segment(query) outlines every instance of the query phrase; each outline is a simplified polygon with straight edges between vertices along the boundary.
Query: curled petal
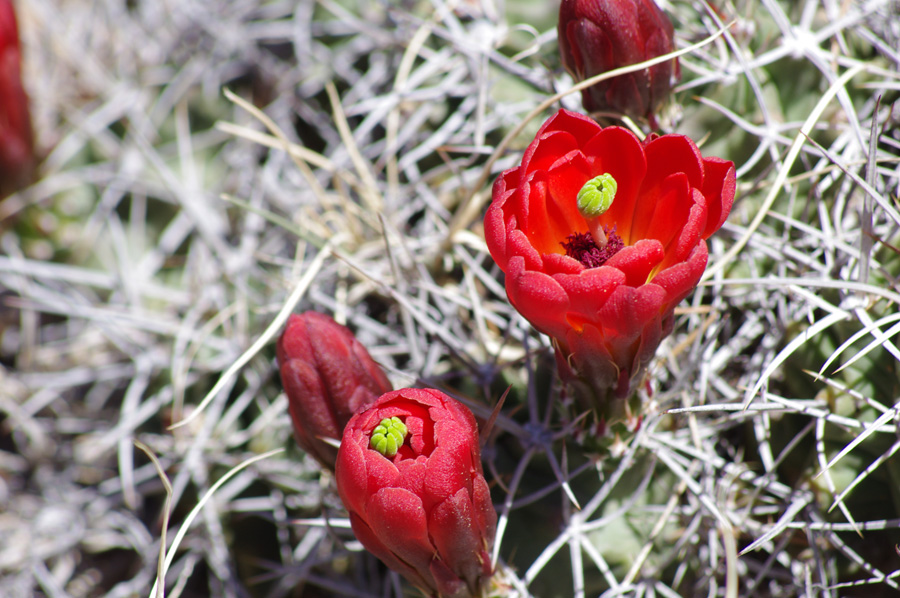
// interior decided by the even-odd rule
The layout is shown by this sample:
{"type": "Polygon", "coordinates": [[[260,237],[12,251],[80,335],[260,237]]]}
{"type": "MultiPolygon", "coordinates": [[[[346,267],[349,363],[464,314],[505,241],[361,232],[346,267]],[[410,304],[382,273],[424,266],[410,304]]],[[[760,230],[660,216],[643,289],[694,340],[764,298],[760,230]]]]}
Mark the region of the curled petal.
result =
{"type": "Polygon", "coordinates": [[[684,260],[696,247],[702,240],[702,234],[706,224],[708,212],[705,197],[696,189],[692,189],[693,201],[680,231],[672,240],[667,249],[666,261],[663,263],[663,267],[673,263],[677,263],[684,260]]]}
{"type": "Polygon", "coordinates": [[[525,172],[536,172],[545,171],[561,157],[577,149],[577,141],[574,135],[566,130],[554,129],[548,129],[536,138],[536,142],[531,144],[527,150],[523,159],[522,167],[525,172]]]}
{"type": "Polygon", "coordinates": [[[686,297],[698,284],[706,266],[708,257],[706,243],[702,240],[696,247],[686,261],[669,267],[657,274],[653,280],[653,284],[665,290],[667,303],[676,304],[686,297]]]}
{"type": "Polygon", "coordinates": [[[551,276],[558,274],[562,274],[577,275],[585,271],[585,267],[580,262],[573,258],[566,255],[558,254],[544,254],[542,261],[542,270],[547,274],[551,276]]]}
{"type": "Polygon", "coordinates": [[[706,239],[719,229],[724,223],[731,209],[736,191],[736,176],[733,162],[713,157],[704,159],[706,174],[702,191],[707,200],[709,208],[709,214],[706,227],[703,233],[703,238],[706,239]]]}
{"type": "Polygon", "coordinates": [[[592,138],[601,131],[601,127],[591,118],[582,114],[565,110],[560,110],[548,119],[538,132],[536,139],[540,139],[543,134],[553,131],[565,131],[572,135],[576,142],[578,147],[583,147],[592,138]]]}
{"type": "Polygon", "coordinates": [[[647,282],[653,269],[657,267],[665,256],[662,244],[654,239],[643,239],[630,247],[626,247],[613,256],[604,266],[614,268],[622,272],[625,276],[624,284],[633,287],[638,287],[647,282]]]}
{"type": "MultiPolygon", "coordinates": [[[[514,229],[507,235],[507,245],[508,254],[511,259],[518,257],[525,261],[523,265],[527,270],[539,270],[543,269],[543,257],[534,246],[532,240],[528,238],[524,230],[514,229]]],[[[512,266],[507,261],[507,271],[511,270],[512,266]]]]}
{"type": "MultiPolygon", "coordinates": [[[[508,257],[507,246],[508,242],[506,221],[503,209],[503,203],[493,203],[486,212],[484,223],[484,229],[485,239],[489,250],[495,261],[503,271],[507,268],[508,257]]],[[[495,189],[499,186],[495,183],[495,189]]]]}
{"type": "Polygon", "coordinates": [[[342,483],[338,487],[339,493],[343,502],[351,513],[365,513],[365,503],[369,488],[367,468],[367,461],[365,455],[366,448],[360,445],[360,441],[357,435],[353,437],[345,435],[342,444],[342,450],[338,454],[336,464],[336,475],[341,475],[342,483]]]}

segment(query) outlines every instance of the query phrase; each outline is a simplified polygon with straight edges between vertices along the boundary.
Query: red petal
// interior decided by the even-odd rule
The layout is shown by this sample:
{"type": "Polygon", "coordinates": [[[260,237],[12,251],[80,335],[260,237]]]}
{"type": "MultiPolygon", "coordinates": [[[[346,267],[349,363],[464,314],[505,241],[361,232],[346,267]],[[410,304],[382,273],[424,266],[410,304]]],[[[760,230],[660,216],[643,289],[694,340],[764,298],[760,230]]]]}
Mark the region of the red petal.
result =
{"type": "MultiPolygon", "coordinates": [[[[574,325],[578,329],[583,321],[595,321],[601,308],[616,288],[625,282],[625,274],[617,269],[603,266],[598,268],[586,269],[577,275],[557,275],[553,277],[561,286],[568,298],[567,315],[568,319],[567,326],[574,325]]],[[[565,339],[565,331],[561,334],[553,335],[565,339]]]]}
{"type": "Polygon", "coordinates": [[[543,270],[543,264],[542,256],[535,249],[530,240],[522,230],[514,229],[509,232],[507,239],[507,249],[508,260],[506,266],[505,272],[510,273],[510,261],[514,260],[516,257],[520,257],[524,262],[526,270],[543,270]]]}
{"type": "Polygon", "coordinates": [[[705,240],[723,225],[729,214],[733,203],[736,187],[736,176],[733,162],[714,157],[703,160],[706,170],[703,189],[703,194],[706,198],[709,212],[707,223],[702,235],[705,240]]]}
{"type": "Polygon", "coordinates": [[[426,465],[425,492],[423,499],[427,508],[444,501],[461,489],[468,490],[471,485],[474,467],[471,461],[471,440],[466,432],[457,425],[445,425],[439,435],[440,445],[433,451],[426,465]]]}
{"type": "MultiPolygon", "coordinates": [[[[635,211],[635,228],[642,227],[646,232],[653,212],[653,206],[662,193],[663,182],[673,174],[683,173],[687,177],[688,187],[702,188],[704,181],[704,164],[699,151],[691,139],[683,135],[670,134],[654,138],[644,146],[647,163],[647,174],[640,192],[640,202],[635,211]]],[[[636,234],[632,234],[631,239],[639,238],[636,234]]]]}
{"type": "Polygon", "coordinates": [[[686,297],[697,285],[705,269],[708,257],[706,242],[701,240],[686,261],[667,268],[658,273],[653,279],[653,284],[663,288],[667,296],[665,301],[673,306],[686,297]]]}
{"type": "Polygon", "coordinates": [[[496,203],[503,203],[514,192],[520,181],[522,171],[521,167],[515,167],[502,172],[495,182],[492,188],[492,201],[496,203]]]}
{"type": "MultiPolygon", "coordinates": [[[[299,358],[309,362],[312,354],[309,336],[307,329],[307,319],[297,314],[291,314],[284,331],[278,341],[276,348],[277,357],[279,364],[284,364],[291,359],[299,358]]],[[[309,315],[317,312],[305,312],[309,315]]]]}
{"type": "Polygon", "coordinates": [[[637,287],[647,282],[651,272],[663,259],[665,255],[662,244],[654,239],[639,240],[635,245],[623,248],[607,261],[605,266],[618,269],[625,275],[625,286],[637,287]]]}
{"type": "Polygon", "coordinates": [[[438,593],[433,595],[442,598],[469,598],[473,595],[468,589],[464,581],[454,574],[444,562],[438,559],[434,559],[430,565],[430,572],[438,593]]]}
{"type": "Polygon", "coordinates": [[[420,408],[425,408],[429,410],[433,408],[442,408],[444,405],[444,399],[445,395],[439,391],[432,389],[403,388],[397,391],[397,394],[405,404],[415,403],[409,407],[416,410],[420,408]]]}
{"type": "Polygon", "coordinates": [[[398,474],[397,482],[398,486],[407,490],[420,497],[425,496],[426,466],[427,459],[418,458],[420,459],[401,459],[396,462],[398,474]]]}
{"type": "Polygon", "coordinates": [[[707,221],[707,208],[704,197],[698,189],[693,189],[693,196],[694,202],[687,216],[687,220],[683,225],[678,236],[672,240],[666,250],[666,259],[660,267],[665,268],[672,264],[680,262],[686,259],[701,240],[702,233],[707,221]]]}
{"type": "Polygon", "coordinates": [[[564,321],[564,315],[569,305],[569,300],[565,292],[558,282],[542,272],[530,271],[525,270],[522,258],[510,259],[506,287],[509,298],[514,307],[539,330],[551,336],[558,336],[564,333],[567,326],[564,321]]]}
{"type": "Polygon", "coordinates": [[[547,172],[539,171],[530,176],[529,181],[520,188],[521,193],[516,199],[518,208],[516,212],[518,227],[521,232],[526,236],[529,243],[538,254],[549,253],[557,253],[561,251],[558,239],[555,232],[548,224],[551,220],[550,213],[553,201],[549,194],[547,183],[547,172]]]}
{"type": "Polygon", "coordinates": [[[643,148],[635,135],[623,127],[607,127],[585,146],[584,153],[591,162],[591,176],[597,176],[608,173],[616,180],[617,188],[615,199],[611,207],[601,218],[601,223],[610,227],[617,226],[617,232],[628,245],[633,243],[629,237],[634,209],[647,167],[643,148]]]}
{"type": "Polygon", "coordinates": [[[634,211],[634,220],[631,233],[634,239],[645,239],[650,238],[659,240],[665,248],[678,235],[686,220],[693,203],[692,189],[685,173],[676,173],[668,177],[658,186],[654,188],[655,195],[644,194],[641,198],[641,202],[634,211]]]}
{"type": "MultiPolygon", "coordinates": [[[[507,249],[507,228],[506,224],[507,218],[504,207],[508,199],[515,190],[514,186],[507,193],[505,181],[506,176],[510,171],[506,171],[494,184],[493,200],[485,215],[484,224],[485,239],[492,256],[502,270],[505,270],[508,258],[507,249]]],[[[516,222],[512,216],[513,227],[516,222]]]]}
{"type": "Polygon", "coordinates": [[[587,225],[577,206],[577,194],[591,176],[590,166],[584,155],[579,151],[566,156],[551,167],[548,172],[548,189],[552,201],[548,202],[547,211],[548,216],[545,226],[550,230],[550,234],[555,244],[554,248],[539,249],[542,253],[561,252],[560,243],[575,232],[587,232],[587,225]]]}
{"type": "Polygon", "coordinates": [[[433,390],[434,393],[440,394],[442,405],[441,415],[436,409],[433,416],[437,422],[445,416],[452,419],[467,435],[466,442],[473,451],[473,463],[479,472],[481,472],[480,454],[480,441],[477,423],[470,409],[462,403],[438,391],[433,390]]]}
{"type": "MultiPolygon", "coordinates": [[[[398,486],[400,485],[400,475],[396,466],[390,459],[373,449],[364,448],[364,456],[366,464],[367,482],[367,494],[371,494],[383,488],[398,486]]],[[[363,440],[368,447],[368,434],[363,440]]]]}
{"type": "Polygon", "coordinates": [[[360,382],[360,387],[354,391],[354,398],[349,401],[347,405],[340,406],[339,416],[344,416],[344,411],[349,411],[343,419],[344,426],[352,415],[362,410],[362,408],[379,396],[392,390],[392,386],[383,369],[376,363],[363,345],[355,337],[351,347],[351,358],[356,367],[360,382]],[[375,396],[364,405],[356,400],[356,392],[363,388],[375,396]]]}
{"type": "Polygon", "coordinates": [[[542,257],[542,271],[551,276],[558,274],[578,274],[585,270],[584,266],[577,260],[562,254],[544,254],[542,257]]]}
{"type": "Polygon", "coordinates": [[[619,286],[605,303],[599,314],[599,321],[602,325],[604,334],[608,338],[618,337],[631,338],[636,338],[647,323],[654,317],[659,317],[660,310],[666,298],[666,291],[654,284],[646,284],[636,288],[625,286],[619,286]]]}
{"type": "Polygon", "coordinates": [[[365,514],[365,501],[368,494],[368,476],[364,450],[359,444],[359,432],[348,425],[343,437],[336,461],[335,476],[339,494],[343,503],[351,513],[365,514]]]}
{"type": "Polygon", "coordinates": [[[410,565],[424,576],[428,574],[429,568],[435,549],[429,538],[426,512],[420,498],[407,490],[400,488],[384,488],[370,496],[367,505],[367,513],[365,519],[375,536],[396,556],[410,565]]]}
{"type": "Polygon", "coordinates": [[[325,436],[337,439],[341,433],[321,378],[312,364],[300,359],[291,359],[282,365],[280,371],[282,382],[289,402],[288,404],[294,428],[304,441],[313,445],[316,436],[325,436]]]}
{"type": "MultiPolygon", "coordinates": [[[[579,148],[578,142],[573,134],[566,130],[548,130],[539,134],[529,146],[523,156],[522,165],[523,172],[526,176],[532,173],[547,170],[559,157],[579,148]]],[[[550,124],[550,120],[544,125],[550,124]]]]}
{"type": "Polygon", "coordinates": [[[365,521],[351,512],[350,521],[354,534],[367,550],[373,554],[391,569],[403,575],[409,582],[425,591],[437,589],[430,574],[421,574],[415,569],[399,559],[371,529],[365,521]]]}
{"type": "Polygon", "coordinates": [[[652,189],[658,185],[671,174],[682,172],[686,174],[692,187],[702,188],[704,181],[704,168],[703,159],[694,142],[688,136],[675,134],[669,134],[658,137],[646,144],[644,148],[648,167],[647,175],[644,184],[644,189],[652,189]]]}
{"type": "Polygon", "coordinates": [[[583,147],[594,136],[601,130],[601,126],[588,116],[576,112],[560,109],[557,113],[549,118],[541,128],[535,138],[540,138],[544,133],[556,130],[565,131],[572,135],[575,139],[578,147],[583,147]]]}
{"type": "MultiPolygon", "coordinates": [[[[489,488],[482,474],[474,478],[473,483],[473,497],[474,517],[482,536],[485,540],[486,544],[483,548],[487,550],[491,549],[495,535],[497,515],[492,502],[489,488]]],[[[480,457],[477,462],[480,468],[480,457]]]]}
{"type": "Polygon", "coordinates": [[[455,575],[465,580],[470,587],[475,588],[480,585],[483,567],[478,558],[484,545],[484,541],[474,521],[474,511],[470,496],[465,489],[460,489],[434,508],[429,514],[429,529],[440,556],[455,575]]]}
{"type": "MultiPolygon", "coordinates": [[[[606,93],[606,98],[609,105],[638,114],[646,114],[649,109],[649,70],[643,70],[611,79],[609,87],[606,93]]],[[[622,61],[621,66],[643,61],[645,57],[641,56],[635,59],[622,61]]]]}
{"type": "MultiPolygon", "coordinates": [[[[577,48],[580,65],[578,75],[582,79],[591,77],[625,64],[617,61],[616,50],[603,28],[586,19],[579,19],[566,25],[566,34],[570,47],[577,48]]],[[[606,105],[600,108],[608,108],[606,105]]]]}

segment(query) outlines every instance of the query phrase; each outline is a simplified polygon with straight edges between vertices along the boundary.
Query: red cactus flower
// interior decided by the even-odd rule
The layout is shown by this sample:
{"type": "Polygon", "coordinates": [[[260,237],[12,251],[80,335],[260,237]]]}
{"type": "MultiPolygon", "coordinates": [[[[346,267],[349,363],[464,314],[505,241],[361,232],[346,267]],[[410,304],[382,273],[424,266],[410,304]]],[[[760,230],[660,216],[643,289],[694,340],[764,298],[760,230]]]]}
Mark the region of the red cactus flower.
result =
{"type": "MultiPolygon", "coordinates": [[[[659,9],[653,0],[561,0],[558,28],[558,42],[562,64],[577,82],[614,69],[642,62],[674,51],[673,26],[665,13],[659,9]]],[[[646,69],[602,82],[582,91],[583,106],[590,112],[609,111],[647,119],[655,126],[654,112],[669,94],[673,81],[677,81],[680,73],[677,58],[646,69]]]]}
{"type": "Polygon", "coordinates": [[[624,127],[601,127],[588,117],[561,109],[542,126],[518,167],[505,171],[494,184],[492,201],[484,220],[486,241],[491,254],[506,276],[506,291],[513,306],[539,330],[554,338],[560,372],[608,423],[623,418],[623,403],[637,386],[661,339],[672,331],[674,307],[696,287],[708,261],[706,239],[721,227],[730,211],[735,191],[734,163],[717,158],[703,158],[693,141],[684,135],[649,136],[643,143],[624,127]]]}
{"type": "Polygon", "coordinates": [[[347,423],[354,414],[376,400],[378,396],[391,390],[391,385],[381,368],[375,363],[367,351],[348,329],[324,314],[309,311],[299,315],[292,315],[277,345],[277,356],[282,382],[287,396],[296,440],[299,446],[330,470],[334,469],[338,449],[322,439],[339,440],[347,423]]]}
{"type": "Polygon", "coordinates": [[[465,406],[437,390],[403,389],[382,395],[375,404],[352,418],[345,429],[336,465],[336,482],[341,499],[349,512],[353,531],[362,544],[392,569],[400,573],[431,598],[466,598],[480,596],[491,573],[490,552],[495,533],[496,517],[482,470],[477,426],[472,414],[465,406]]]}
{"type": "Polygon", "coordinates": [[[19,36],[14,9],[10,0],[0,0],[0,198],[28,184],[31,179],[34,167],[34,156],[31,123],[27,96],[23,88],[20,71],[21,59],[19,36]]]}

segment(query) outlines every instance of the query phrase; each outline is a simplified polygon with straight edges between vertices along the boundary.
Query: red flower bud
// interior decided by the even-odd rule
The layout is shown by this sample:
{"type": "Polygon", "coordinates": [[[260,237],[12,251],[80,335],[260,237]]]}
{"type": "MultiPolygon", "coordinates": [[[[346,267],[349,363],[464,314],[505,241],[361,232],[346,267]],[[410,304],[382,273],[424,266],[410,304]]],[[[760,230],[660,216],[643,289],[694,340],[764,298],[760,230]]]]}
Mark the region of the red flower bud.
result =
{"type": "Polygon", "coordinates": [[[491,573],[490,552],[495,533],[496,517],[482,470],[477,425],[470,411],[460,403],[436,390],[402,389],[382,395],[376,403],[352,418],[345,429],[336,465],[336,482],[341,499],[349,512],[353,531],[362,544],[392,569],[400,573],[431,598],[463,598],[479,596],[491,573]],[[391,445],[396,439],[396,451],[392,456],[391,445]]]}
{"type": "Polygon", "coordinates": [[[289,401],[289,409],[298,445],[328,469],[333,470],[338,450],[321,438],[338,440],[351,417],[391,389],[391,385],[381,368],[374,362],[368,352],[347,328],[336,323],[331,317],[315,312],[309,311],[299,315],[292,315],[277,345],[277,356],[282,382],[289,401]]]}
{"type": "MultiPolygon", "coordinates": [[[[558,41],[562,64],[577,82],[614,69],[642,62],[674,51],[673,27],[669,19],[652,0],[562,0],[558,26],[558,41]]],[[[677,58],[649,68],[602,82],[582,91],[583,106],[590,112],[610,111],[648,119],[654,127],[656,109],[668,96],[673,81],[678,79],[680,73],[677,58]]]]}
{"type": "Polygon", "coordinates": [[[560,372],[609,424],[625,416],[623,402],[612,399],[627,399],[636,387],[662,338],[672,330],[674,307],[696,287],[708,261],[706,239],[721,227],[730,212],[736,188],[734,163],[717,158],[703,158],[693,141],[684,135],[650,136],[643,142],[623,127],[602,128],[589,118],[562,109],[545,123],[524,154],[521,166],[503,172],[493,187],[493,201],[484,218],[485,236],[490,253],[506,275],[506,291],[513,306],[539,330],[554,338],[560,372]],[[595,238],[603,231],[608,239],[601,245],[595,238]]]}
{"type": "Polygon", "coordinates": [[[31,123],[27,97],[22,85],[20,72],[21,56],[18,31],[14,9],[10,0],[0,0],[0,198],[26,185],[30,182],[34,167],[34,156],[31,123]]]}

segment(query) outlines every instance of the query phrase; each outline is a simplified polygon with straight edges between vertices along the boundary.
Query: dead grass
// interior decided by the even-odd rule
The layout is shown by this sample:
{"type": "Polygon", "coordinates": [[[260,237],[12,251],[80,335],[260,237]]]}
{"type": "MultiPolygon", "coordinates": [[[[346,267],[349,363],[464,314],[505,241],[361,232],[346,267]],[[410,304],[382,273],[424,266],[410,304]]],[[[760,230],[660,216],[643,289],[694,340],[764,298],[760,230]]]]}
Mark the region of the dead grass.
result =
{"type": "MultiPolygon", "coordinates": [[[[40,181],[0,206],[0,596],[163,596],[400,596],[402,586],[355,542],[328,477],[294,447],[270,342],[292,309],[318,309],[351,326],[398,386],[429,384],[461,397],[483,418],[508,385],[513,388],[484,453],[500,521],[496,551],[505,585],[497,596],[888,596],[898,591],[900,525],[898,310],[900,303],[900,120],[893,104],[900,90],[900,16],[896,2],[779,1],[666,2],[683,47],[710,40],[681,57],[683,79],[669,126],[703,141],[703,152],[736,160],[740,192],[727,226],[712,239],[707,279],[683,307],[651,373],[645,422],[617,459],[591,460],[569,439],[558,409],[549,343],[511,308],[481,235],[480,218],[496,173],[511,166],[552,107],[528,116],[555,92],[572,88],[556,57],[555,6],[538,1],[429,3],[214,0],[144,2],[30,0],[18,3],[37,138],[46,155],[40,181]]],[[[577,93],[558,102],[578,110],[577,93]]]]}

